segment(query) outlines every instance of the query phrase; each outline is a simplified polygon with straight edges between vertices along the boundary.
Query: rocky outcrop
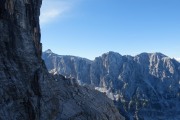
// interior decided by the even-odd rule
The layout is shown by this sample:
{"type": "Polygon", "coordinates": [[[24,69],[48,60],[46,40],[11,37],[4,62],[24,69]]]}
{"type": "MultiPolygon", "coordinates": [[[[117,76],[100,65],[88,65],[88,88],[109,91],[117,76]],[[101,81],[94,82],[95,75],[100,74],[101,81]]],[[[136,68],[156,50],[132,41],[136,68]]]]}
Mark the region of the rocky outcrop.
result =
{"type": "Polygon", "coordinates": [[[114,106],[110,99],[106,98],[103,94],[97,92],[86,87],[81,87],[76,84],[73,79],[67,79],[62,76],[53,76],[49,74],[41,58],[42,48],[40,41],[41,33],[40,35],[39,16],[40,12],[41,0],[0,0],[0,120],[97,120],[120,120],[121,116],[117,110],[114,106]]]}
{"type": "Polygon", "coordinates": [[[38,74],[37,70],[41,68],[41,49],[37,49],[41,46],[40,39],[40,32],[35,36],[37,37],[35,40],[34,28],[40,29],[39,26],[39,9],[41,5],[41,0],[33,1],[28,2],[23,0],[1,0],[0,6],[0,107],[0,119],[4,120],[29,119],[39,119],[40,113],[39,107],[40,105],[40,88],[38,74]],[[39,44],[36,47],[35,44],[39,44]]]}
{"type": "Polygon", "coordinates": [[[106,94],[110,98],[114,101],[120,112],[128,119],[134,120],[132,119],[161,120],[167,119],[170,120],[176,120],[180,119],[180,109],[177,107],[180,106],[180,63],[175,60],[168,57],[160,53],[143,53],[138,55],[134,57],[130,56],[123,56],[118,53],[112,52],[106,53],[92,61],[83,58],[71,56],[63,56],[55,54],[49,50],[43,53],[43,58],[48,68],[49,72],[56,74],[61,74],[67,76],[76,78],[81,85],[89,85],[102,92],[106,94]]]}

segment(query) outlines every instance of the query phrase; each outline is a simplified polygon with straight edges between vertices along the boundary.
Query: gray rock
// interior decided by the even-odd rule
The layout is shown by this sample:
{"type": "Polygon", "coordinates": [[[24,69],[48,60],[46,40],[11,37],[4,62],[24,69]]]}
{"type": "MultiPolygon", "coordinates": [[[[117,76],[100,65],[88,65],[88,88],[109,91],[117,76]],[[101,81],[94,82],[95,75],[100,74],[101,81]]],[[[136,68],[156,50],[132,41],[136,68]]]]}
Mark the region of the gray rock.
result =
{"type": "Polygon", "coordinates": [[[128,119],[134,120],[132,119],[161,120],[167,119],[170,120],[176,120],[180,119],[180,109],[177,107],[180,106],[180,63],[175,60],[168,57],[160,53],[143,53],[138,55],[134,57],[130,56],[123,56],[119,54],[114,52],[110,52],[106,53],[92,61],[83,58],[71,56],[62,56],[52,53],[54,52],[48,53],[46,50],[43,54],[43,58],[48,67],[49,72],[56,74],[60,74],[68,76],[72,76],[77,79],[80,85],[87,85],[104,93],[115,102],[116,105],[120,112],[128,119]]]}
{"type": "Polygon", "coordinates": [[[111,100],[107,98],[104,94],[97,92],[99,91],[92,90],[86,87],[80,87],[74,79],[56,75],[57,76],[50,75],[45,67],[44,62],[41,58],[41,52],[42,45],[40,42],[40,37],[39,16],[40,12],[41,0],[0,0],[0,120],[120,120],[124,118],[118,113],[118,110],[114,106],[111,100]]]}

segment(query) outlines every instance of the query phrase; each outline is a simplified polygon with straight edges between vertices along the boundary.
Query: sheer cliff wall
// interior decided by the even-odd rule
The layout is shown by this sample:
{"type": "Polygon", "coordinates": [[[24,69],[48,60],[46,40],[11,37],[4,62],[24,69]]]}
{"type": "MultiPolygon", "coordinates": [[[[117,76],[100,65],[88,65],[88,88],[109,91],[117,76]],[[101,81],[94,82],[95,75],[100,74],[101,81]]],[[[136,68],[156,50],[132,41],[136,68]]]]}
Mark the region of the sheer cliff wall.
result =
{"type": "Polygon", "coordinates": [[[81,87],[76,84],[74,80],[66,79],[62,76],[53,76],[49,74],[41,58],[42,49],[42,45],[40,41],[41,36],[39,22],[40,8],[42,1],[40,0],[0,0],[0,120],[97,120],[119,120],[124,118],[119,114],[118,110],[114,107],[113,102],[104,95],[94,90],[92,90],[86,87],[81,87]]]}

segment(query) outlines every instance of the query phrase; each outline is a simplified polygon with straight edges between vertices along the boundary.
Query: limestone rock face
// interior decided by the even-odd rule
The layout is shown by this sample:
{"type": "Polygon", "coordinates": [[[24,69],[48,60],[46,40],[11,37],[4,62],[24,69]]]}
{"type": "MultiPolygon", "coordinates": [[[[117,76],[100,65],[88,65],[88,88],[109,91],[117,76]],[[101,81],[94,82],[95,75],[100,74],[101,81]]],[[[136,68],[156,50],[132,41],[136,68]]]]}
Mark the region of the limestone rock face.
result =
{"type": "Polygon", "coordinates": [[[33,1],[17,0],[1,0],[0,3],[0,107],[0,119],[5,120],[35,119],[39,119],[40,113],[40,108],[37,106],[40,106],[40,98],[41,94],[38,75],[38,71],[41,67],[41,46],[40,39],[39,16],[40,12],[39,11],[41,4],[40,0],[33,1]]]}
{"type": "Polygon", "coordinates": [[[40,33],[39,18],[40,12],[41,0],[0,0],[0,120],[121,120],[121,116],[117,110],[114,106],[111,100],[109,99],[103,94],[89,88],[85,87],[80,87],[74,79],[68,79],[62,76],[53,76],[49,74],[41,58],[42,48],[40,41],[40,33]]]}
{"type": "Polygon", "coordinates": [[[43,54],[43,59],[44,59],[49,71],[55,74],[60,74],[76,78],[79,84],[84,85],[88,85],[104,93],[115,102],[116,105],[119,110],[126,118],[131,120],[135,119],[156,120],[162,120],[166,119],[171,120],[176,120],[180,119],[180,109],[177,107],[180,106],[180,63],[175,60],[168,57],[160,53],[143,53],[138,55],[134,57],[130,56],[123,56],[119,54],[114,52],[110,52],[106,53],[92,61],[83,58],[71,56],[63,56],[55,54],[52,52],[48,53],[46,50],[43,54]]]}

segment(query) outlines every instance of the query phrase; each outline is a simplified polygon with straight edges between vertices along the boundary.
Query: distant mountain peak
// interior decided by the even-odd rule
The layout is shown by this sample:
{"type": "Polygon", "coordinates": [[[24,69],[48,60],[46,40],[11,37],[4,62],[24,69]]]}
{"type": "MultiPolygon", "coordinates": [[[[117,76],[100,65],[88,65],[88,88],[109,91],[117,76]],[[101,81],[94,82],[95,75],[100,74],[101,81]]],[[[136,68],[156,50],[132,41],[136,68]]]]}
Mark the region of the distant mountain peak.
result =
{"type": "Polygon", "coordinates": [[[136,57],[155,57],[162,58],[166,58],[167,56],[159,52],[152,53],[148,53],[144,52],[142,53],[137,55],[136,57]]]}
{"type": "Polygon", "coordinates": [[[50,53],[48,54],[53,53],[51,49],[47,49],[44,53],[50,53]]]}
{"type": "Polygon", "coordinates": [[[118,52],[110,51],[106,53],[109,54],[119,54],[120,55],[118,52]]]}
{"type": "Polygon", "coordinates": [[[159,52],[154,52],[156,53],[149,53],[154,56],[167,57],[167,56],[159,52]]]}
{"type": "Polygon", "coordinates": [[[120,56],[122,55],[117,52],[111,51],[108,52],[101,55],[104,56],[120,56]]]}
{"type": "Polygon", "coordinates": [[[48,70],[52,73],[56,73],[75,78],[80,85],[86,85],[99,91],[102,92],[115,102],[115,104],[121,113],[129,119],[132,120],[134,116],[137,112],[137,118],[148,119],[157,119],[161,117],[163,119],[170,118],[172,120],[175,118],[180,119],[180,114],[175,114],[180,112],[180,110],[175,106],[180,106],[179,98],[179,89],[180,67],[180,63],[179,63],[163,54],[158,52],[154,53],[142,53],[138,55],[134,56],[126,55],[121,56],[119,53],[110,51],[110,52],[105,53],[98,57],[96,57],[94,61],[89,61],[80,58],[68,56],[59,56],[55,54],[51,55],[47,54],[43,54],[43,58],[47,66],[48,70]],[[169,115],[169,111],[175,113],[172,117],[169,115]]]}

